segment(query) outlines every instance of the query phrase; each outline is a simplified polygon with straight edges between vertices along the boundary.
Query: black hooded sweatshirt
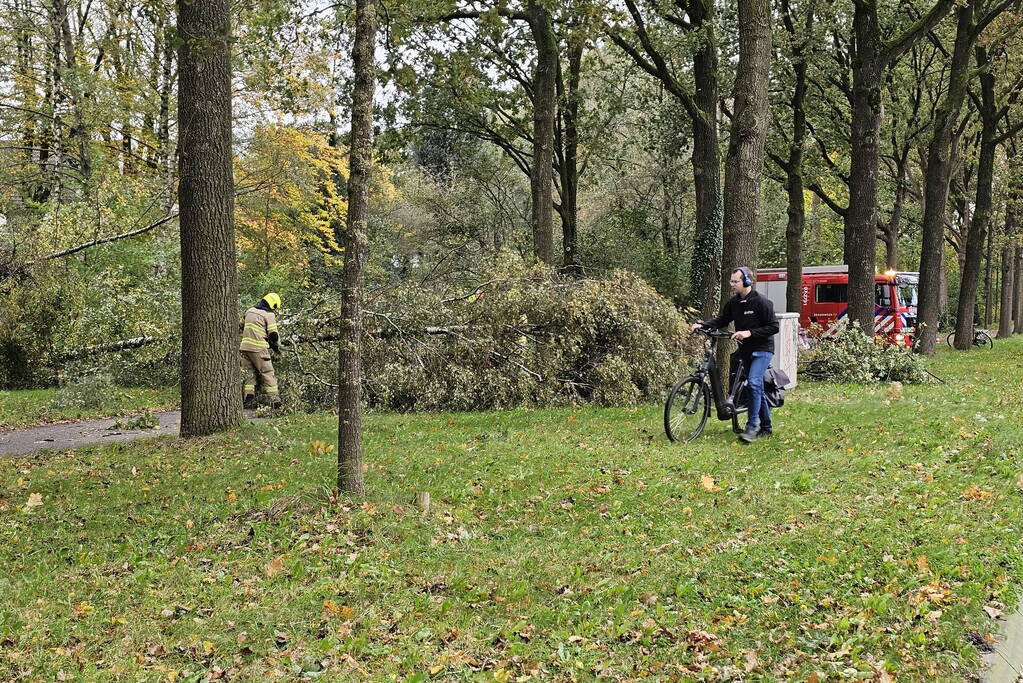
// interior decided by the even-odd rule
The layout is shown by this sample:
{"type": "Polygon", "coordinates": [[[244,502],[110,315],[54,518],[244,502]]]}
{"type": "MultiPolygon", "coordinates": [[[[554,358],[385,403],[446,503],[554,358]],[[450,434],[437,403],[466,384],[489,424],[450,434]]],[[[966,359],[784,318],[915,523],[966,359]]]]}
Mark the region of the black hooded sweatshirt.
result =
{"type": "Polygon", "coordinates": [[[779,332],[779,323],[770,300],[760,295],[754,290],[744,297],[737,294],[725,303],[718,317],[704,323],[705,327],[720,329],[733,322],[735,331],[751,331],[751,337],[740,342],[739,353],[747,357],[758,351],[774,352],[773,336],[779,332]]]}

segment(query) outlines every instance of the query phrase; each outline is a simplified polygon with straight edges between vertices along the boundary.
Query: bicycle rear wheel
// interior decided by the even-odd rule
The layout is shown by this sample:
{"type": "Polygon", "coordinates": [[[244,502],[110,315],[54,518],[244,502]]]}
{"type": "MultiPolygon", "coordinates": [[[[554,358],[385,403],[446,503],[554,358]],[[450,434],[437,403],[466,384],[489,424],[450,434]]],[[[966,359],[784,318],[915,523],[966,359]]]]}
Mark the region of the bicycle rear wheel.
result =
{"type": "Polygon", "coordinates": [[[688,376],[677,383],[671,391],[666,402],[664,412],[664,426],[667,437],[673,442],[688,442],[701,435],[710,413],[710,390],[703,378],[688,376]]]}
{"type": "Polygon", "coordinates": [[[946,343],[950,348],[954,348],[954,344],[955,334],[956,333],[952,332],[947,335],[946,339],[946,343]]]}
{"type": "Polygon", "coordinates": [[[975,338],[974,344],[983,348],[993,349],[993,340],[988,334],[983,332],[978,332],[975,338]]]}

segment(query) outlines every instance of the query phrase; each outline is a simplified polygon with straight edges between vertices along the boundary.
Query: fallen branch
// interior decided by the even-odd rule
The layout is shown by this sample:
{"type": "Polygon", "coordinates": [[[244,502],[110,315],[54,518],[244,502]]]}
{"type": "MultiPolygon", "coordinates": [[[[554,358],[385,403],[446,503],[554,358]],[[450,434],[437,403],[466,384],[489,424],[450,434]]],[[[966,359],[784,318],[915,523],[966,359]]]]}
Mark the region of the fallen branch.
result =
{"type": "Polygon", "coordinates": [[[139,337],[82,348],[74,352],[62,355],[62,359],[67,360],[73,360],[101,353],[109,353],[135,349],[162,342],[165,339],[149,336],[141,336],[139,337]]]}
{"type": "Polygon", "coordinates": [[[143,234],[156,228],[164,224],[177,217],[177,212],[166,216],[147,226],[121,234],[98,239],[73,247],[69,249],[47,255],[22,264],[20,270],[42,262],[68,256],[91,247],[143,234]]]}

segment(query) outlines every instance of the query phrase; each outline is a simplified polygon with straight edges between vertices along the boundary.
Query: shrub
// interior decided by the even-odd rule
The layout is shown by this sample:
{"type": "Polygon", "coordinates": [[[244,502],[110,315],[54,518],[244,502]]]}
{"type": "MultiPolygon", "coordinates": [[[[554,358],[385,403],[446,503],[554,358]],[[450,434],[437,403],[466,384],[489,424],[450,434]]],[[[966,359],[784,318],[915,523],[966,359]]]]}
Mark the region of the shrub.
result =
{"type": "Polygon", "coordinates": [[[814,348],[800,353],[800,358],[807,374],[818,380],[845,383],[877,383],[886,382],[921,383],[927,379],[922,357],[903,346],[891,345],[881,338],[865,336],[856,325],[822,341],[814,348]]]}

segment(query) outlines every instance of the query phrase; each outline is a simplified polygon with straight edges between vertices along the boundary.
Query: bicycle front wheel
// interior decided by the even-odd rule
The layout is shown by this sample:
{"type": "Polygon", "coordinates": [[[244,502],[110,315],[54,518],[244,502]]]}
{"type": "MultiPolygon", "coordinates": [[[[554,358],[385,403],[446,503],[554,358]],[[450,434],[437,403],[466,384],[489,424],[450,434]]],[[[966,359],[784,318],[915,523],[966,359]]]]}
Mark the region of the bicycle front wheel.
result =
{"type": "Polygon", "coordinates": [[[993,349],[993,340],[987,333],[979,332],[976,336],[974,343],[978,346],[989,349],[993,349]]]}
{"type": "Polygon", "coordinates": [[[671,391],[666,402],[664,412],[664,426],[667,437],[673,442],[688,442],[701,435],[710,413],[710,390],[703,378],[689,376],[677,383],[671,391]]]}
{"type": "Polygon", "coordinates": [[[950,348],[954,348],[954,344],[955,334],[956,333],[952,332],[947,335],[946,339],[946,343],[950,348]]]}

